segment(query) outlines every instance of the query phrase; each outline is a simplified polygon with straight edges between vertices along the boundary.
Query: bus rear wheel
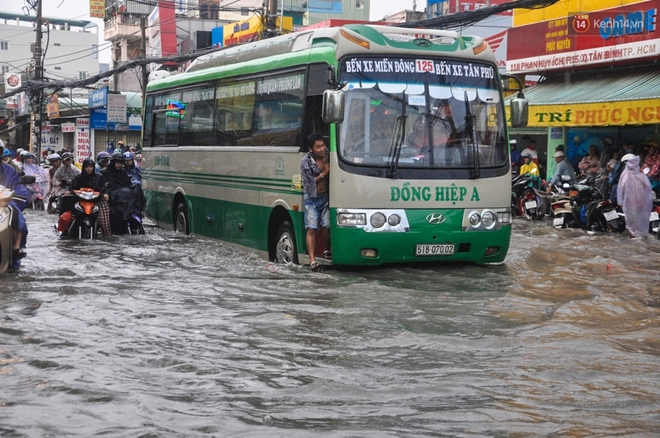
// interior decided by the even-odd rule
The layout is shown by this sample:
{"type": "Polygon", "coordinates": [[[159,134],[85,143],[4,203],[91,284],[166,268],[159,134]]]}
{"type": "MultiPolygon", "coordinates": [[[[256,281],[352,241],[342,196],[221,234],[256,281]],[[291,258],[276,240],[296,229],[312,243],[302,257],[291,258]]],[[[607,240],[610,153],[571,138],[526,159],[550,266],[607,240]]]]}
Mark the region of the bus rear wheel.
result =
{"type": "Polygon", "coordinates": [[[177,233],[189,234],[189,227],[187,207],[184,203],[179,203],[175,211],[174,220],[174,232],[177,233]]]}
{"type": "Polygon", "coordinates": [[[298,255],[296,245],[294,229],[290,222],[286,221],[279,226],[276,236],[275,252],[273,262],[286,264],[291,263],[298,264],[298,255]]]}

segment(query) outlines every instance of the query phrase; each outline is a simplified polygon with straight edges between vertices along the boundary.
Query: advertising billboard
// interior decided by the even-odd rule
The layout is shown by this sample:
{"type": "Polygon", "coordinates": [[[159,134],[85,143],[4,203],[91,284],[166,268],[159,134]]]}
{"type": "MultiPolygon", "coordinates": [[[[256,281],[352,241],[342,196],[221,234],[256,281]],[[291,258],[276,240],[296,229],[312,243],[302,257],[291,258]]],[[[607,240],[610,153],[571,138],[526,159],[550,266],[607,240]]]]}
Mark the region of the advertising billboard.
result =
{"type": "Polygon", "coordinates": [[[527,24],[509,29],[507,52],[507,71],[511,73],[529,73],[590,67],[598,65],[609,65],[629,62],[646,58],[657,58],[660,54],[660,31],[658,27],[658,10],[660,6],[660,0],[649,0],[608,9],[593,11],[569,11],[560,16],[544,21],[527,24]]]}

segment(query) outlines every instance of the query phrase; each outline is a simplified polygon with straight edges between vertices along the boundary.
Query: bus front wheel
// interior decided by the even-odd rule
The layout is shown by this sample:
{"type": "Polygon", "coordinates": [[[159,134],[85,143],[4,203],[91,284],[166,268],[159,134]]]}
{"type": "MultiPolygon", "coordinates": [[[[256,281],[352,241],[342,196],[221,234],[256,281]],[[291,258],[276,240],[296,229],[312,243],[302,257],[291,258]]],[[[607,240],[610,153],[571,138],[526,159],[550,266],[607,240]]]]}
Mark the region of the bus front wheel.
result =
{"type": "Polygon", "coordinates": [[[177,233],[189,234],[189,228],[188,215],[187,208],[184,203],[179,203],[175,211],[174,222],[174,232],[177,233]]]}
{"type": "Polygon", "coordinates": [[[279,226],[275,242],[276,242],[275,249],[274,262],[279,263],[284,263],[286,264],[291,263],[298,264],[298,257],[294,232],[293,227],[290,222],[286,221],[279,226]]]}

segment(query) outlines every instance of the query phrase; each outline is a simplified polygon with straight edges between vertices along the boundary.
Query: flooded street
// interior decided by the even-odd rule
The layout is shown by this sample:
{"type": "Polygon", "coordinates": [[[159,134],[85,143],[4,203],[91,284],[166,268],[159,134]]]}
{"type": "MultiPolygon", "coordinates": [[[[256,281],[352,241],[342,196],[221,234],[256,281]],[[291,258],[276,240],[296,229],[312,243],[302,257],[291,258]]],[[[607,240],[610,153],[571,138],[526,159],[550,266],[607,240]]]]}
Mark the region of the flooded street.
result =
{"type": "Polygon", "coordinates": [[[143,236],[125,236],[90,242],[58,240],[53,229],[54,216],[28,210],[28,255],[20,272],[0,277],[0,437],[26,437],[315,436],[469,436],[654,436],[660,428],[660,241],[629,239],[622,235],[588,235],[578,230],[555,230],[547,223],[514,221],[514,239],[504,266],[445,266],[397,267],[355,272],[329,271],[314,273],[303,267],[274,266],[257,257],[204,238],[183,238],[153,227],[143,236]]]}

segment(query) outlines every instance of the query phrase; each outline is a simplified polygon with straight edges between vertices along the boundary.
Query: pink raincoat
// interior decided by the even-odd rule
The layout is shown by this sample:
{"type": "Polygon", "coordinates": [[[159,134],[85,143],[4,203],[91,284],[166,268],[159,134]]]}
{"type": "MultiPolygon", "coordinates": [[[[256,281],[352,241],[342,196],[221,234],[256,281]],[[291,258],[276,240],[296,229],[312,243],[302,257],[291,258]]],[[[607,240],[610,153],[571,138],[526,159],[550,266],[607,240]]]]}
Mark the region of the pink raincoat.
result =
{"type": "Polygon", "coordinates": [[[617,194],[618,198],[618,203],[622,206],[626,221],[626,227],[633,236],[647,236],[649,233],[649,227],[650,215],[653,203],[653,197],[650,183],[646,175],[640,172],[640,161],[638,155],[626,161],[626,166],[620,177],[617,194]]]}

